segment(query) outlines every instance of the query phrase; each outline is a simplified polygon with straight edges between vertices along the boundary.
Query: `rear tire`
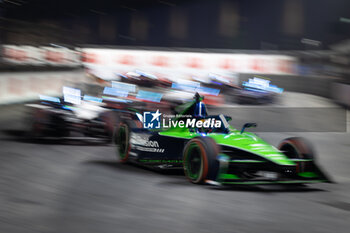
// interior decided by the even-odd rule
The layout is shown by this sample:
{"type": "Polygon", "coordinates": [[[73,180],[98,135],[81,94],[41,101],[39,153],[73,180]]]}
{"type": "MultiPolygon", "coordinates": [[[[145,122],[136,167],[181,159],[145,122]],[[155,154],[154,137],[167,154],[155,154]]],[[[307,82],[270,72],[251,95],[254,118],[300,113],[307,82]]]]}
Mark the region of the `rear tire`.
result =
{"type": "Polygon", "coordinates": [[[196,137],[198,138],[191,139],[186,145],[184,149],[183,156],[183,164],[184,172],[187,178],[193,183],[197,184],[201,184],[208,180],[215,180],[218,172],[219,167],[219,163],[216,158],[219,152],[218,146],[212,138],[206,137],[196,137]]]}
{"type": "Polygon", "coordinates": [[[33,109],[25,120],[25,134],[26,138],[31,140],[45,136],[44,134],[47,130],[46,126],[43,122],[47,121],[48,116],[45,112],[41,110],[33,109]]]}

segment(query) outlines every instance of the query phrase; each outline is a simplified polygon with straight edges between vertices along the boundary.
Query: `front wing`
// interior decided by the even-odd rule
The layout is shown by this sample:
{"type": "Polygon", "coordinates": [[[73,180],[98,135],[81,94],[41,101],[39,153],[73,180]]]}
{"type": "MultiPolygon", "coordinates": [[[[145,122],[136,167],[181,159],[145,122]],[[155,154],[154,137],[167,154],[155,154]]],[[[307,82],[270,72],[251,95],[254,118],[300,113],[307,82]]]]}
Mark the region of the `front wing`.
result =
{"type": "Polygon", "coordinates": [[[222,155],[218,155],[219,165],[218,173],[215,181],[208,181],[208,183],[216,183],[226,185],[248,185],[271,184],[297,184],[320,183],[334,183],[321,169],[313,160],[299,160],[295,159],[296,166],[281,166],[268,161],[248,160],[230,160],[228,156],[222,155]]]}

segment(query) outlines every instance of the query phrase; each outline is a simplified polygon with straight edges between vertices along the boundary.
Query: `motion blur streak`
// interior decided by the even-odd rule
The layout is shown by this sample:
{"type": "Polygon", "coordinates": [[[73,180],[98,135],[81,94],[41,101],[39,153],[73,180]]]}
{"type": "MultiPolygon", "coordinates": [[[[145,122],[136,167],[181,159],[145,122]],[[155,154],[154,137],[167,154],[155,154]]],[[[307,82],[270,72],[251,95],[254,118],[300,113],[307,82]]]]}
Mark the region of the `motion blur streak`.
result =
{"type": "Polygon", "coordinates": [[[349,76],[350,52],[350,2],[346,0],[269,0],[216,0],[112,0],[91,1],[43,0],[0,0],[0,233],[23,233],[150,232],[154,233],[179,232],[238,232],[308,232],[348,232],[350,216],[350,136],[349,132],[350,82],[349,76]],[[202,121],[206,116],[201,109],[210,117],[215,116],[226,124],[219,129],[193,127],[164,134],[158,129],[144,129],[145,111],[151,121],[173,116],[185,112],[202,121]],[[313,146],[298,141],[290,146],[277,147],[283,138],[305,137],[313,146]],[[188,138],[181,145],[171,148],[172,138],[180,138],[186,130],[186,137],[197,136],[191,145],[188,138]],[[152,159],[154,154],[169,154],[169,148],[182,153],[180,158],[152,159]],[[279,161],[284,173],[271,172],[272,161],[279,161]],[[139,155],[135,146],[150,156],[140,159],[138,164],[124,163],[137,160],[139,155]],[[298,181],[310,181],[309,184],[297,185],[284,178],[289,176],[298,181]],[[253,185],[262,177],[275,184],[271,185],[253,185]],[[233,141],[230,146],[213,140],[212,134],[222,138],[222,142],[233,141]],[[250,151],[267,152],[264,160],[250,151]],[[251,151],[238,150],[238,145],[250,147],[251,151]],[[151,167],[142,167],[140,162],[157,164],[151,167]],[[197,163],[200,172],[189,174],[197,163]],[[163,141],[151,137],[149,133],[162,136],[163,141]],[[197,181],[203,181],[207,185],[196,185],[197,181]],[[264,169],[259,170],[260,164],[267,164],[264,169]],[[289,184],[277,185],[277,180],[289,184]],[[255,131],[264,141],[254,136],[255,131]],[[315,161],[309,155],[315,154],[315,161]]]}

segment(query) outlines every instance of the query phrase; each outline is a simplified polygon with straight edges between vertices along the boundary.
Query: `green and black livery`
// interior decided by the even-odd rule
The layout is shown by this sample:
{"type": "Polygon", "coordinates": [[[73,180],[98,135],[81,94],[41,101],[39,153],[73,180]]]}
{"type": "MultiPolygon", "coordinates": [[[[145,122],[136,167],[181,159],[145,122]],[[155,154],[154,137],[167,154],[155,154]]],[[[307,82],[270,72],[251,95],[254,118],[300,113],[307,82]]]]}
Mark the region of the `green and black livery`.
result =
{"type": "MultiPolygon", "coordinates": [[[[240,131],[227,124],[231,118],[223,115],[216,116],[209,116],[205,118],[213,118],[222,121],[222,127],[213,129],[202,129],[173,127],[165,129],[153,130],[143,128],[142,123],[136,117],[122,121],[116,129],[114,141],[117,146],[119,155],[122,162],[131,162],[156,168],[167,169],[179,168],[184,170],[186,177],[193,183],[206,183],[220,185],[238,185],[247,184],[251,185],[268,184],[301,184],[325,182],[331,182],[317,164],[313,148],[307,140],[298,137],[288,138],[284,140],[276,147],[270,144],[251,132],[246,132],[245,128],[257,126],[253,123],[246,123],[240,131]]],[[[193,110],[195,101],[178,107],[178,112],[183,115],[189,115],[193,110]]]]}

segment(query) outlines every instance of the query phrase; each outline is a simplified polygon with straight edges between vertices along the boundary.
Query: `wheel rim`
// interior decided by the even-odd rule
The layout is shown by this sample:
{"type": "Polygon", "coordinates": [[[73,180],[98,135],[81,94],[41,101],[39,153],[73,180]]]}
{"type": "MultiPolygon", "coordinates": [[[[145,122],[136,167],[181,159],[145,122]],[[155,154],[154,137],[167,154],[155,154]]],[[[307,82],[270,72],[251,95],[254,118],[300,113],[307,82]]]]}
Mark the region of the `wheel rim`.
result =
{"type": "Polygon", "coordinates": [[[192,180],[197,180],[200,178],[202,171],[203,163],[200,147],[196,144],[194,143],[190,145],[187,151],[187,155],[186,158],[185,163],[187,174],[188,177],[192,180]]]}

